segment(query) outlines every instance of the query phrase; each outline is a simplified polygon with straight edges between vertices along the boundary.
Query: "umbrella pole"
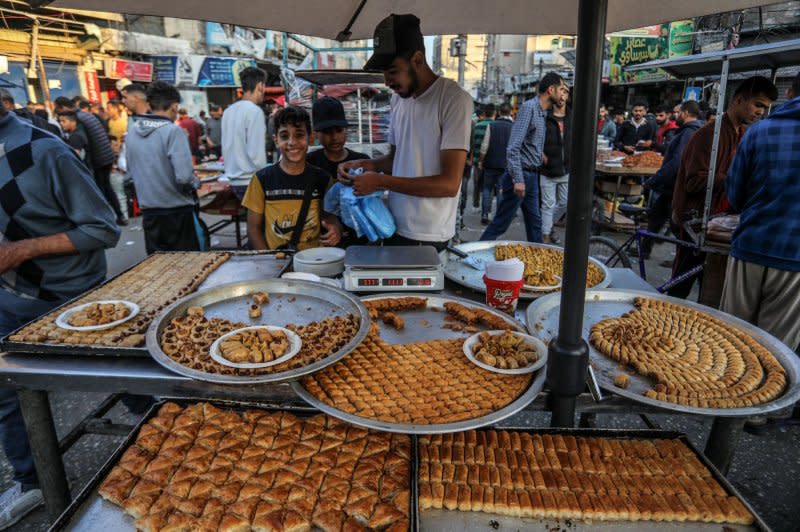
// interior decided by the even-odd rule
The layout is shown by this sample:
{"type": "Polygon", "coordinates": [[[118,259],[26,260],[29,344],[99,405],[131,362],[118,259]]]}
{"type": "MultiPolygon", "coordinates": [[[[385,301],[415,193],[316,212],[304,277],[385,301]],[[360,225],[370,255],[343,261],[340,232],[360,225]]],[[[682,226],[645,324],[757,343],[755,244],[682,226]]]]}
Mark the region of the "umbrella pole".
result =
{"type": "Polygon", "coordinates": [[[579,6],[572,131],[575,132],[571,149],[571,174],[569,182],[566,231],[564,250],[564,265],[558,335],[549,345],[547,380],[552,399],[551,427],[574,427],[575,404],[577,396],[584,391],[588,365],[588,346],[582,338],[583,317],[593,194],[597,121],[608,0],[580,0],[579,6]]]}

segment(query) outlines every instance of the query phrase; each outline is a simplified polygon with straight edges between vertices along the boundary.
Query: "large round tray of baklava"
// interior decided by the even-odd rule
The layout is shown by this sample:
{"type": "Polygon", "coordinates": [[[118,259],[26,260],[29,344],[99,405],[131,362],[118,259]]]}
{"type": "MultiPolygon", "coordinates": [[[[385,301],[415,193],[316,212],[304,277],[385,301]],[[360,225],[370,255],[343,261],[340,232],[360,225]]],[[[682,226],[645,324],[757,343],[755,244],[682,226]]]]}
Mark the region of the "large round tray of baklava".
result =
{"type": "Polygon", "coordinates": [[[292,382],[293,389],[302,399],[323,412],[352,424],[377,430],[413,434],[433,434],[467,430],[494,424],[520,411],[532,402],[545,385],[545,368],[526,375],[503,375],[475,366],[463,353],[463,341],[475,332],[493,329],[524,330],[521,324],[509,316],[476,302],[446,295],[412,294],[388,294],[362,298],[373,321],[372,329],[366,339],[344,359],[314,374],[292,382]]]}
{"type": "MultiPolygon", "coordinates": [[[[744,417],[776,411],[793,405],[800,397],[800,360],[790,349],[773,336],[747,322],[712,308],[653,292],[608,289],[586,291],[582,336],[589,345],[590,361],[601,388],[636,402],[677,412],[716,416],[744,417]]],[[[527,308],[527,322],[530,332],[547,343],[556,336],[561,296],[553,295],[541,299],[527,308]]]]}
{"type": "Polygon", "coordinates": [[[147,333],[146,339],[149,352],[158,363],[171,371],[194,379],[223,384],[249,384],[287,382],[320,370],[338,361],[362,342],[369,332],[370,322],[366,308],[359,299],[345,291],[325,285],[303,281],[280,279],[261,280],[226,284],[190,295],[165,309],[152,324],[147,333]],[[235,329],[254,325],[271,325],[289,328],[299,335],[303,343],[299,354],[284,363],[260,369],[239,369],[221,365],[210,357],[210,346],[217,338],[235,329]],[[257,305],[254,298],[258,293],[269,301],[257,305]],[[253,306],[259,306],[257,318],[249,315],[253,306]]]}

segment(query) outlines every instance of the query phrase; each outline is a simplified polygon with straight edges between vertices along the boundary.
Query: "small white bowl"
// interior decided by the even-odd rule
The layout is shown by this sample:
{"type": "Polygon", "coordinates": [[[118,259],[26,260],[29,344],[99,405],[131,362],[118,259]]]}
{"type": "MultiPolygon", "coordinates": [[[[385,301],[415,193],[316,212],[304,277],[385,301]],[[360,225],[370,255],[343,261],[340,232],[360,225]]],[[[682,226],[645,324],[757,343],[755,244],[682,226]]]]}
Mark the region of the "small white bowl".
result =
{"type": "Polygon", "coordinates": [[[282,327],[272,326],[251,326],[234,330],[218,338],[210,347],[210,355],[212,359],[221,364],[230,367],[242,369],[256,369],[269,367],[280,364],[287,361],[296,355],[300,351],[302,344],[302,340],[297,334],[292,331],[282,327]],[[227,360],[220,351],[220,346],[223,341],[234,335],[250,330],[259,330],[265,329],[271,332],[283,332],[286,336],[289,342],[289,350],[282,356],[272,361],[261,363],[237,363],[227,360]]]}
{"type": "MultiPolygon", "coordinates": [[[[547,361],[547,348],[543,342],[537,338],[526,334],[514,331],[509,331],[514,335],[522,338],[527,343],[533,346],[539,356],[538,360],[531,365],[523,368],[511,369],[503,369],[492,366],[479,361],[475,356],[473,349],[479,343],[479,337],[481,333],[477,333],[469,337],[464,341],[463,350],[468,359],[474,364],[486,370],[498,373],[512,375],[520,375],[534,372],[543,367],[547,361]]],[[[500,336],[507,331],[502,330],[487,331],[492,336],[500,336]]]]}
{"type": "Polygon", "coordinates": [[[295,272],[314,274],[323,277],[332,277],[341,274],[344,270],[344,266],[345,250],[338,248],[328,247],[310,248],[296,253],[293,258],[293,268],[295,272]]]}
{"type": "Polygon", "coordinates": [[[69,309],[63,312],[57,317],[55,322],[58,327],[66,330],[79,331],[96,331],[110,329],[128,321],[134,318],[140,312],[140,307],[135,303],[123,300],[105,300],[86,303],[69,309]],[[73,313],[84,309],[94,304],[121,304],[126,306],[132,311],[127,317],[110,323],[93,326],[74,326],[69,323],[69,319],[73,313]]]}

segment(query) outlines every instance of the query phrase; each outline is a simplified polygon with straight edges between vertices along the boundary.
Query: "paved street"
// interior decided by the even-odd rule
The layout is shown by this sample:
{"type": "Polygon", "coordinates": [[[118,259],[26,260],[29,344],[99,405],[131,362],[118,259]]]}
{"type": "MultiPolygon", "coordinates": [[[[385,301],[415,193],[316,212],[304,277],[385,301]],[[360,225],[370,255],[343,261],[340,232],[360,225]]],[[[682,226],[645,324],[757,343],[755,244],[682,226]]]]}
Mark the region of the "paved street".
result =
{"type": "MultiPolygon", "coordinates": [[[[744,434],[740,441],[730,477],[733,483],[764,517],[775,531],[790,531],[800,529],[800,483],[796,480],[800,467],[800,427],[773,429],[766,435],[757,437],[744,434]]],[[[77,494],[121,442],[121,437],[84,436],[64,457],[73,494],[77,494]]],[[[54,393],[50,397],[59,435],[63,435],[103,399],[103,395],[94,393],[54,393]]],[[[125,229],[117,247],[107,253],[109,264],[109,275],[115,274],[145,257],[140,220],[134,220],[125,229]]],[[[650,418],[663,428],[685,432],[693,443],[702,450],[711,420],[686,416],[656,415],[650,418]]],[[[662,245],[655,248],[653,256],[647,265],[650,283],[657,285],[667,279],[669,273],[667,269],[659,266],[660,262],[671,258],[671,248],[662,245]]],[[[637,415],[611,417],[600,415],[598,419],[598,426],[620,428],[647,428],[637,415]]],[[[477,211],[468,206],[465,218],[466,228],[460,232],[463,241],[477,240],[482,230],[477,211]]],[[[46,530],[48,525],[43,509],[39,509],[16,526],[14,530],[29,532],[46,530]]],[[[509,420],[510,425],[531,424],[535,426],[547,426],[549,419],[547,415],[523,413],[509,420]]],[[[233,227],[229,226],[223,233],[212,236],[215,247],[229,247],[233,245],[233,227]]],[[[137,420],[118,404],[108,416],[116,422],[133,423],[137,420]]],[[[0,488],[4,489],[10,486],[11,475],[7,462],[0,456],[0,488]]],[[[524,229],[519,216],[506,235],[509,239],[524,239],[524,229]]],[[[622,235],[608,235],[618,239],[622,235]]],[[[563,235],[563,229],[556,230],[563,235]]]]}

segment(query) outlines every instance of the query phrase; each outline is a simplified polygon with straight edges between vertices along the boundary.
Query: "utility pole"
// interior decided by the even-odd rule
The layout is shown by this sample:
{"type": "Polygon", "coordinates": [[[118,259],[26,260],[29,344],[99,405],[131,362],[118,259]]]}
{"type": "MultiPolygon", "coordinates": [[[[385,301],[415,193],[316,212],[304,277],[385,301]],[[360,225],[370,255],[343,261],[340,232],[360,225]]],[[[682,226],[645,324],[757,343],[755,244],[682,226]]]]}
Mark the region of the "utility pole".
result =
{"type": "Polygon", "coordinates": [[[450,53],[451,57],[458,57],[458,83],[463,89],[464,85],[465,63],[466,52],[467,36],[464,34],[459,34],[458,36],[450,41],[450,53]]]}

